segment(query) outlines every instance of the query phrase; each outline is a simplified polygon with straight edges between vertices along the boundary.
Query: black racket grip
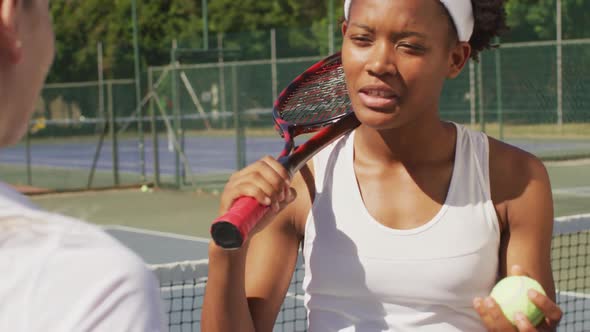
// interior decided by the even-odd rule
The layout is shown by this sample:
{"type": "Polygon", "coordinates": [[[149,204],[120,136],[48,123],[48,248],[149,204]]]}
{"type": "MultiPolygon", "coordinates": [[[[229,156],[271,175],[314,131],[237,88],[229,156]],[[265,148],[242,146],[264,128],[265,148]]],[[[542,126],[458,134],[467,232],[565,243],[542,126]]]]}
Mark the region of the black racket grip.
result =
{"type": "Polygon", "coordinates": [[[247,239],[250,232],[253,229],[269,210],[269,206],[261,205],[255,198],[243,196],[237,199],[226,213],[214,221],[210,230],[211,235],[215,243],[219,246],[225,249],[239,249],[247,239]]]}

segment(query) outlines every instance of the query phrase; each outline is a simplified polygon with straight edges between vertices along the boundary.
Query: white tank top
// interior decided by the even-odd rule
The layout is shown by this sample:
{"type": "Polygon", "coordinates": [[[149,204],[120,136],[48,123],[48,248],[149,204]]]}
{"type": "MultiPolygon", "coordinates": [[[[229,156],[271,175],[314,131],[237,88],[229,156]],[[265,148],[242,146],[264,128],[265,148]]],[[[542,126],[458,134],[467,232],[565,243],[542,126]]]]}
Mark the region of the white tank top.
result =
{"type": "Polygon", "coordinates": [[[488,170],[488,140],[484,134],[457,125],[457,138],[455,160],[450,187],[444,205],[432,220],[417,228],[406,230],[396,230],[380,224],[368,212],[361,197],[353,167],[353,151],[354,131],[328,147],[313,158],[316,194],[305,228],[304,249],[305,268],[304,291],[310,332],[351,331],[371,332],[376,331],[485,331],[484,327],[472,305],[473,298],[488,295],[497,279],[500,234],[497,217],[491,200],[488,170]]]}

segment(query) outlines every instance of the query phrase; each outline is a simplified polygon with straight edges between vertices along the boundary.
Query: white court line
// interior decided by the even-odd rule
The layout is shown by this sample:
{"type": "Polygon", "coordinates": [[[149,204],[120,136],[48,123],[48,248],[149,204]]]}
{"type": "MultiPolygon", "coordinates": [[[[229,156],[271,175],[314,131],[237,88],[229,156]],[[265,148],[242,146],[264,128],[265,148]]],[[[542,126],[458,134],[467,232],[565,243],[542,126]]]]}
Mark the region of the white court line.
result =
{"type": "Polygon", "coordinates": [[[556,218],[556,220],[561,221],[567,220],[573,218],[579,219],[590,218],[590,213],[586,213],[582,214],[568,216],[565,216],[556,218]]]}
{"type": "Polygon", "coordinates": [[[590,213],[584,213],[586,214],[581,214],[568,216],[564,216],[555,218],[554,221],[558,223],[564,223],[564,224],[577,222],[578,221],[585,221],[589,219],[590,219],[590,213]]]}
{"type": "Polygon", "coordinates": [[[574,292],[560,292],[558,289],[557,291],[557,295],[560,296],[565,296],[578,298],[589,299],[590,301],[590,294],[574,292]]]}
{"type": "Polygon", "coordinates": [[[554,161],[545,161],[544,164],[548,166],[580,166],[589,165],[590,163],[590,158],[585,158],[581,159],[572,160],[554,161]]]}
{"type": "Polygon", "coordinates": [[[552,192],[555,195],[566,195],[571,196],[586,197],[590,196],[590,186],[585,186],[583,187],[575,187],[565,188],[553,189],[552,192]]]}
{"type": "Polygon", "coordinates": [[[300,301],[304,301],[305,297],[306,296],[298,294],[291,292],[287,292],[285,296],[286,297],[291,297],[295,299],[300,301]]]}
{"type": "Polygon", "coordinates": [[[191,236],[183,235],[172,233],[141,229],[137,228],[119,225],[106,225],[101,227],[106,230],[117,230],[146,235],[150,235],[170,238],[175,239],[191,241],[202,243],[208,243],[211,241],[206,238],[191,236]]]}

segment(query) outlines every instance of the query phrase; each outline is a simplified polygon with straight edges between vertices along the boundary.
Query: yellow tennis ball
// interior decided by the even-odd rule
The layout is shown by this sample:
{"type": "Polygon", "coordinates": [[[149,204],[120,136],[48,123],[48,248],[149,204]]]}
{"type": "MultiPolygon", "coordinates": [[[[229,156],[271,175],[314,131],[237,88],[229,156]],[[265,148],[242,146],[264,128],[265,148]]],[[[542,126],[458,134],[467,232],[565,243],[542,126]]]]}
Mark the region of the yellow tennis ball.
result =
{"type": "Polygon", "coordinates": [[[145,192],[144,193],[149,191],[149,187],[146,185],[142,185],[141,188],[141,192],[145,192]]]}
{"type": "Polygon", "coordinates": [[[535,280],[525,276],[510,276],[503,279],[495,285],[490,295],[498,303],[507,319],[513,324],[515,323],[514,315],[518,312],[522,312],[529,320],[535,326],[539,324],[544,318],[543,314],[529,298],[527,293],[529,289],[533,289],[541,294],[545,294],[545,292],[540,284],[535,280]]]}

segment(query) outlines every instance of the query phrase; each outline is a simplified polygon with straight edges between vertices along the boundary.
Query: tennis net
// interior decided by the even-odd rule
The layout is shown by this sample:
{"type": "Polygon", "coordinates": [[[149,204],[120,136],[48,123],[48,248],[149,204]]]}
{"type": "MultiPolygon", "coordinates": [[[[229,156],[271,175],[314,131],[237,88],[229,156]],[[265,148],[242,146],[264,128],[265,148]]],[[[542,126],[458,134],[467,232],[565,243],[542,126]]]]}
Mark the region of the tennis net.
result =
{"type": "MultiPolygon", "coordinates": [[[[555,221],[552,248],[552,263],[557,292],[558,303],[565,314],[557,331],[563,332],[574,332],[590,331],[590,214],[557,218],[555,221]]],[[[202,302],[208,271],[207,260],[202,260],[150,266],[160,280],[160,288],[165,310],[167,314],[168,325],[171,332],[190,332],[200,331],[200,323],[202,302]]],[[[303,263],[300,258],[283,305],[277,319],[274,331],[306,331],[307,326],[306,317],[306,311],[303,305],[303,296],[302,283],[304,274],[303,263]]]]}
{"type": "MultiPolygon", "coordinates": [[[[160,290],[170,332],[196,332],[200,331],[201,310],[205,286],[207,280],[208,270],[207,260],[199,260],[150,266],[160,281],[160,290]]],[[[292,278],[291,283],[277,318],[273,332],[284,331],[306,331],[307,325],[306,319],[307,313],[303,304],[303,294],[302,285],[304,273],[304,269],[300,258],[297,268],[292,278]]]]}

